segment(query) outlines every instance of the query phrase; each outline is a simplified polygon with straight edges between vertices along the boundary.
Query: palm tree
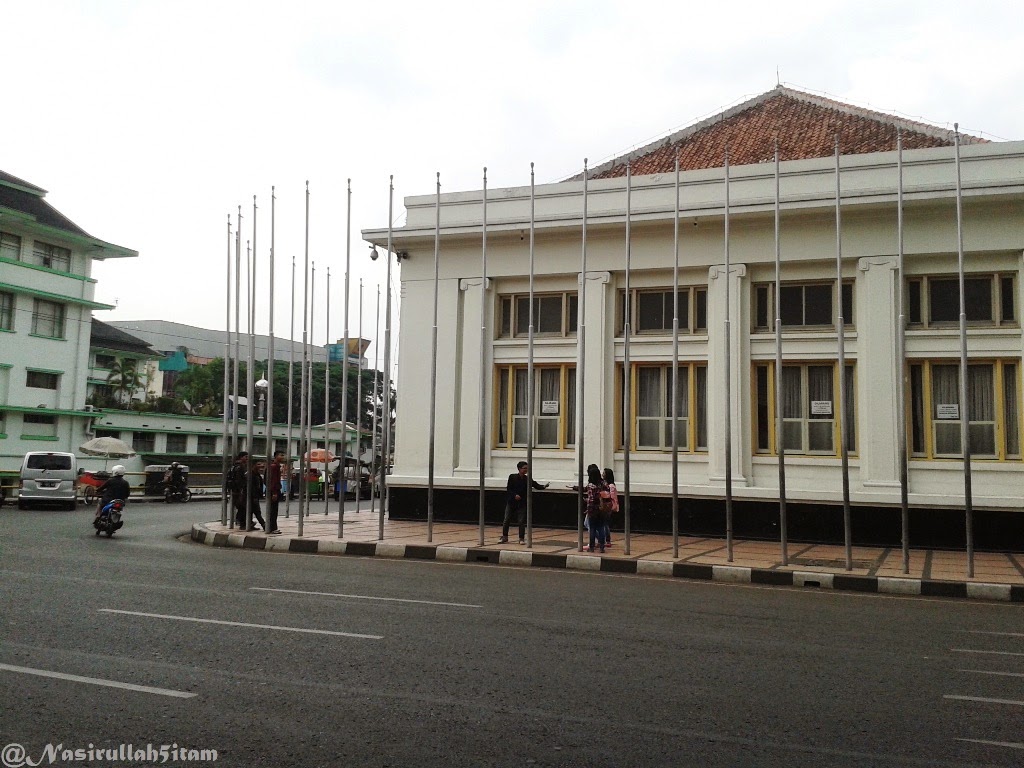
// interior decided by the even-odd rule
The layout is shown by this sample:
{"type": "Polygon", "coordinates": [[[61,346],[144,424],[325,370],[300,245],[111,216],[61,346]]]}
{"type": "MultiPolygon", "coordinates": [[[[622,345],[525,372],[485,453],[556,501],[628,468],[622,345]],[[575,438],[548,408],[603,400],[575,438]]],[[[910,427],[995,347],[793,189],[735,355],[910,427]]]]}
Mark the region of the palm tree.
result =
{"type": "Polygon", "coordinates": [[[130,404],[135,391],[141,386],[141,378],[136,367],[137,361],[130,358],[116,358],[107,377],[107,382],[113,386],[118,400],[123,405],[130,404]]]}

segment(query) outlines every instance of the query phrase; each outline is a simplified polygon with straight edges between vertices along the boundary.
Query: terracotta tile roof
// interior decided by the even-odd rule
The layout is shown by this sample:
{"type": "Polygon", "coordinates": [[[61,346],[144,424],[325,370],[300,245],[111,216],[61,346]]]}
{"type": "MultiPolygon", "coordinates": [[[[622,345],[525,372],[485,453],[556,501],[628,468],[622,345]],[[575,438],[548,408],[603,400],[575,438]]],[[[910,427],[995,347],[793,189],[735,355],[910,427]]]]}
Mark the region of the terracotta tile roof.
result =
{"type": "MultiPolygon", "coordinates": [[[[757,164],[772,159],[776,137],[779,143],[780,160],[790,160],[827,157],[834,155],[835,135],[839,133],[841,155],[849,155],[895,150],[897,129],[901,129],[904,149],[953,146],[954,131],[849,105],[779,85],[774,89],[665,138],[591,169],[590,178],[600,179],[625,176],[627,159],[635,176],[673,172],[677,151],[682,171],[722,167],[724,163],[724,150],[728,146],[731,165],[757,164]]],[[[982,138],[961,134],[961,144],[988,142],[982,138]]]]}

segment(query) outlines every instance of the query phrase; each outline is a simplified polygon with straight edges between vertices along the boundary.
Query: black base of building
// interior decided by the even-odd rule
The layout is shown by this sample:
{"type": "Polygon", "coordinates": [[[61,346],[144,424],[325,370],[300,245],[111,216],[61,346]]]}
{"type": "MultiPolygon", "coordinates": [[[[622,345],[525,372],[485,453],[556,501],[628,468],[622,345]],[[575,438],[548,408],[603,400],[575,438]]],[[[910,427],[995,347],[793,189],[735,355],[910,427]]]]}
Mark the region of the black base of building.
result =
{"type": "MultiPolygon", "coordinates": [[[[939,508],[912,508],[909,513],[910,545],[915,548],[964,549],[966,545],[965,511],[939,508]]],[[[844,540],[843,509],[841,505],[789,502],[787,506],[788,537],[791,542],[842,544],[844,540]]],[[[901,510],[897,507],[851,506],[852,541],[856,546],[901,547],[901,510]]],[[[975,549],[991,551],[1024,551],[1024,513],[974,510],[975,549]]],[[[779,506],[777,502],[733,500],[734,537],[745,539],[779,540],[779,506]]],[[[726,533],[724,499],[690,499],[680,497],[680,535],[724,537],[726,533]]],[[[534,495],[533,522],[536,527],[577,529],[576,494],[536,491],[534,495]]],[[[479,521],[479,491],[475,489],[434,488],[435,521],[470,523],[479,521]]],[[[665,534],[671,534],[671,498],[633,495],[630,500],[631,531],[665,534]]],[[[392,519],[427,520],[427,491],[425,487],[390,487],[392,519]]],[[[503,491],[487,491],[486,496],[485,523],[490,526],[501,526],[506,496],[503,491]]],[[[622,530],[623,516],[621,512],[613,516],[612,530],[622,530]]]]}

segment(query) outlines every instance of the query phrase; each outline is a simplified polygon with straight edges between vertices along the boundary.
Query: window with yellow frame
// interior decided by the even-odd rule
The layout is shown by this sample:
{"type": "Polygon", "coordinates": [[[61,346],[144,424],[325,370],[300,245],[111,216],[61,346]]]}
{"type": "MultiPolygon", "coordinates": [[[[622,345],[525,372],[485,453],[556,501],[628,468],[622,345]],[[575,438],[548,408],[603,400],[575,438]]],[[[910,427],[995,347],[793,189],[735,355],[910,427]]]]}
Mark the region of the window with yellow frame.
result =
{"type": "MultiPolygon", "coordinates": [[[[837,456],[841,442],[841,423],[839,407],[838,361],[803,362],[782,365],[782,446],[787,454],[837,456]]],[[[754,445],[756,453],[777,454],[776,387],[774,362],[754,364],[754,445]]],[[[843,393],[848,427],[846,446],[848,452],[856,452],[855,370],[853,364],[847,364],[843,393]]]]}
{"type": "Polygon", "coordinates": [[[576,380],[576,364],[535,365],[532,415],[529,408],[529,372],[526,364],[496,366],[495,427],[494,447],[523,447],[527,445],[531,418],[533,422],[533,446],[539,448],[563,449],[575,446],[576,380]]]}
{"type": "Polygon", "coordinates": [[[962,408],[960,393],[960,367],[958,359],[911,361],[909,367],[910,380],[908,424],[912,456],[925,459],[962,458],[961,422],[965,409],[968,420],[968,436],[972,458],[996,460],[1021,460],[1022,408],[1019,360],[1001,360],[971,361],[967,367],[967,409],[962,408]]]}
{"type": "MultiPolygon", "coordinates": [[[[629,415],[631,450],[644,451],[670,451],[672,447],[672,404],[673,374],[671,364],[639,362],[630,364],[633,373],[628,382],[620,381],[618,395],[620,419],[618,427],[618,443],[623,446],[626,420],[624,391],[629,385],[631,394],[629,415]]],[[[702,363],[680,363],[676,380],[676,415],[677,419],[676,438],[678,449],[684,452],[707,452],[707,366],[702,363]]]]}

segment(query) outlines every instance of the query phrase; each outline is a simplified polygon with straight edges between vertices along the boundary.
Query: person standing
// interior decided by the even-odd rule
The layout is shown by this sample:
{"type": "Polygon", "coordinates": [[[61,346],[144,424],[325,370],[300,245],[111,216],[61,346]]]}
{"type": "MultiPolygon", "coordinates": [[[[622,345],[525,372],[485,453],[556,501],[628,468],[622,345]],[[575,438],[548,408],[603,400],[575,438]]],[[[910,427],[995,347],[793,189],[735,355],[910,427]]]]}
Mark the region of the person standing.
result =
{"type": "Polygon", "coordinates": [[[268,530],[267,525],[261,514],[260,499],[265,497],[266,493],[265,473],[267,465],[262,461],[258,461],[252,466],[247,478],[247,500],[251,509],[252,519],[259,523],[265,534],[268,530]]]}
{"type": "Polygon", "coordinates": [[[267,486],[268,509],[267,522],[268,534],[281,534],[277,521],[280,500],[284,491],[282,477],[283,473],[284,455],[283,451],[275,451],[270,465],[267,486]]]}
{"type": "MultiPolygon", "coordinates": [[[[509,475],[506,488],[506,503],[504,513],[502,535],[497,543],[507,543],[510,524],[514,514],[516,516],[519,532],[519,545],[525,545],[525,524],[527,488],[529,465],[524,460],[517,463],[517,472],[509,475]]],[[[542,490],[548,487],[549,483],[541,484],[532,480],[532,487],[537,490],[542,490]]]]}
{"type": "Polygon", "coordinates": [[[611,502],[611,508],[610,513],[606,516],[605,531],[605,542],[608,547],[611,544],[610,531],[610,524],[612,515],[619,512],[619,504],[617,490],[615,483],[614,471],[610,468],[603,469],[603,479],[610,494],[611,502]]]}
{"type": "Polygon", "coordinates": [[[599,470],[596,466],[592,466],[588,471],[588,484],[585,490],[586,508],[590,523],[589,528],[590,534],[588,552],[594,552],[595,539],[599,546],[601,554],[605,552],[605,530],[611,504],[611,496],[599,470]]]}
{"type": "Polygon", "coordinates": [[[239,451],[225,481],[226,492],[231,493],[231,499],[236,525],[243,530],[246,528],[246,508],[247,482],[249,455],[247,451],[239,451]]]}

